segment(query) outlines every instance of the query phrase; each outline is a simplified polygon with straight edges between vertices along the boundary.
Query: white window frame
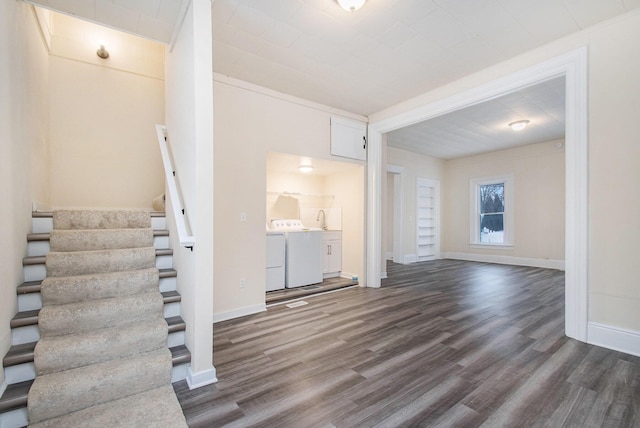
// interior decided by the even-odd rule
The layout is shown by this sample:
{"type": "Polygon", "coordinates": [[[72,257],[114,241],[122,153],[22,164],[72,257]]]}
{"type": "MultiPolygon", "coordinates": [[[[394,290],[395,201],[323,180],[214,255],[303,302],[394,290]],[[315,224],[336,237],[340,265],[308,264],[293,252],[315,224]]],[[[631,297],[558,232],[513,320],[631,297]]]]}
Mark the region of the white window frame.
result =
{"type": "Polygon", "coordinates": [[[514,211],[515,207],[514,200],[514,178],[512,174],[499,175],[501,176],[477,178],[470,179],[470,246],[473,248],[495,248],[512,249],[514,245],[514,211]],[[484,185],[504,183],[504,239],[503,243],[486,243],[480,242],[480,201],[479,194],[480,186],[484,185]]]}

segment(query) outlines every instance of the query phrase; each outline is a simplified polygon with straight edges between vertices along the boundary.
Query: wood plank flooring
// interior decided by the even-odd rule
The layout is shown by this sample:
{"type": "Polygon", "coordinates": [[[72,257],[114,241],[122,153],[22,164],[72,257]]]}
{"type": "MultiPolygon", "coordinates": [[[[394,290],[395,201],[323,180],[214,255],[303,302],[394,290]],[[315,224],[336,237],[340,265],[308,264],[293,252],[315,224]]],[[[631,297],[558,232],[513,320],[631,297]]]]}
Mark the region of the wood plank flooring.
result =
{"type": "Polygon", "coordinates": [[[564,273],[556,270],[445,260],[408,265],[388,264],[388,277],[379,289],[357,287],[307,299],[308,305],[295,308],[277,305],[260,314],[214,325],[214,360],[219,382],[190,392],[185,381],[173,385],[190,427],[397,427],[401,426],[468,427],[640,427],[640,358],[578,342],[564,336],[564,273]]]}
{"type": "Polygon", "coordinates": [[[358,282],[353,280],[339,277],[323,279],[323,282],[306,286],[285,289],[266,292],[266,304],[271,304],[291,300],[335,290],[351,286],[358,285],[358,282]]]}

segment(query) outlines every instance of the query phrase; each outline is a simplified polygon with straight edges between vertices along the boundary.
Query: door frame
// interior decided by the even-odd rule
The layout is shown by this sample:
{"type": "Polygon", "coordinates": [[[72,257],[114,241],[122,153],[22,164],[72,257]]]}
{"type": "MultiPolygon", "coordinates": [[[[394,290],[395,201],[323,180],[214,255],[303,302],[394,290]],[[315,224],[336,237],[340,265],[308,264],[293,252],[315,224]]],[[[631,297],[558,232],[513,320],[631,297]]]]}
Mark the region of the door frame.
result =
{"type": "MultiPolygon", "coordinates": [[[[403,240],[403,235],[404,231],[403,226],[403,202],[404,198],[403,193],[404,167],[396,165],[387,164],[386,169],[386,174],[393,174],[393,180],[393,240],[392,244],[393,260],[396,263],[404,263],[403,240]]],[[[388,195],[388,191],[385,196],[387,199],[386,203],[389,204],[388,195]]],[[[386,277],[386,270],[383,271],[383,276],[386,277]]],[[[386,254],[384,258],[386,262],[386,254]]]]}
{"type": "Polygon", "coordinates": [[[367,172],[367,213],[367,287],[380,287],[381,261],[381,181],[387,174],[383,170],[382,142],[384,133],[489,100],[556,77],[566,76],[566,97],[565,162],[566,166],[565,195],[565,335],[587,342],[588,306],[588,155],[587,47],[581,47],[559,56],[445,98],[420,104],[414,101],[415,107],[387,118],[370,122],[368,130],[369,138],[367,172]]]}

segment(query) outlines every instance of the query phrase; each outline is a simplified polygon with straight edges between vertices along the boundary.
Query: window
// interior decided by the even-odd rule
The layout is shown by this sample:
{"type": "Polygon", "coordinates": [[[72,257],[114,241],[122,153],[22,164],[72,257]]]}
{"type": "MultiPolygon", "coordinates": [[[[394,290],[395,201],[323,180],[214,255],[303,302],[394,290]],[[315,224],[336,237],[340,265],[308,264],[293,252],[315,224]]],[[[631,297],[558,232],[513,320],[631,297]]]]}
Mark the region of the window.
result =
{"type": "Polygon", "coordinates": [[[479,185],[480,227],[479,243],[495,243],[500,244],[504,243],[504,183],[496,183],[492,184],[479,185]]]}
{"type": "Polygon", "coordinates": [[[513,179],[511,175],[498,177],[477,179],[472,179],[470,188],[471,198],[471,237],[470,244],[484,246],[513,246],[513,179]]]}

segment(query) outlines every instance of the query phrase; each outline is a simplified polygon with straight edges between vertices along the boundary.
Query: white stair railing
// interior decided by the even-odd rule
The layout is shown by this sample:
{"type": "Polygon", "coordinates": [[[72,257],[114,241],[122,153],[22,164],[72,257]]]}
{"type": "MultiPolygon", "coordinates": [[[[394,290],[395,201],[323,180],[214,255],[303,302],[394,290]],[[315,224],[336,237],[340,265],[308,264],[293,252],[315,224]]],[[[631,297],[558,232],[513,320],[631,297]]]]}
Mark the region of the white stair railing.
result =
{"type": "Polygon", "coordinates": [[[176,181],[176,174],[168,147],[168,140],[166,127],[163,125],[156,125],[157,135],[163,162],[164,170],[166,178],[167,188],[173,210],[173,215],[175,219],[180,245],[192,250],[195,243],[195,237],[188,232],[188,226],[187,217],[176,181]]]}

